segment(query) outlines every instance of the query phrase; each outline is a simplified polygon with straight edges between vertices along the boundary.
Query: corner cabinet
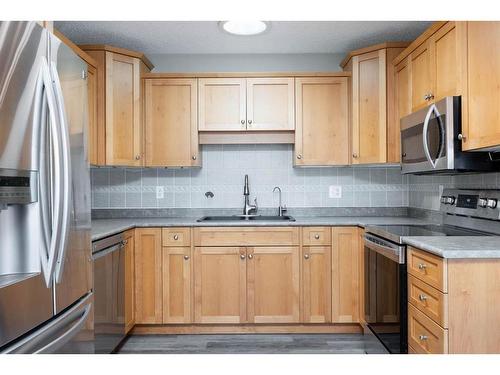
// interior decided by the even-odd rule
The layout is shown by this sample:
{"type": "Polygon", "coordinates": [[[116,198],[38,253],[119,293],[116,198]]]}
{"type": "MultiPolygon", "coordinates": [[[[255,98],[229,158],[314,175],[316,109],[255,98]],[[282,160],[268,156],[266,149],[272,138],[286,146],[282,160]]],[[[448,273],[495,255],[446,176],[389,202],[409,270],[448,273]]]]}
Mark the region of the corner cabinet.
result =
{"type": "Polygon", "coordinates": [[[202,78],[198,79],[199,89],[199,131],[272,131],[291,130],[295,129],[294,116],[294,77],[261,77],[259,78],[202,78]]]}
{"type": "Polygon", "coordinates": [[[395,42],[376,45],[351,52],[341,64],[344,70],[352,72],[351,85],[352,107],[352,164],[384,163],[388,162],[395,163],[400,161],[399,154],[399,121],[396,121],[395,112],[394,83],[394,68],[391,62],[409,43],[395,42]]]}
{"type": "Polygon", "coordinates": [[[348,77],[343,75],[338,77],[300,77],[295,78],[296,108],[296,121],[294,166],[313,166],[348,165],[350,161],[349,132],[349,113],[348,77]]]}
{"type": "Polygon", "coordinates": [[[141,74],[150,71],[153,66],[144,55],[131,51],[104,45],[84,45],[79,46],[97,62],[97,126],[98,136],[105,138],[97,141],[99,145],[102,141],[105,146],[105,165],[116,166],[143,166],[143,150],[141,102],[141,74]]]}
{"type": "Polygon", "coordinates": [[[144,79],[145,92],[144,97],[145,127],[145,166],[172,167],[186,167],[201,166],[198,138],[198,129],[197,112],[198,106],[197,91],[197,80],[190,78],[174,78],[170,79],[144,79]]]}

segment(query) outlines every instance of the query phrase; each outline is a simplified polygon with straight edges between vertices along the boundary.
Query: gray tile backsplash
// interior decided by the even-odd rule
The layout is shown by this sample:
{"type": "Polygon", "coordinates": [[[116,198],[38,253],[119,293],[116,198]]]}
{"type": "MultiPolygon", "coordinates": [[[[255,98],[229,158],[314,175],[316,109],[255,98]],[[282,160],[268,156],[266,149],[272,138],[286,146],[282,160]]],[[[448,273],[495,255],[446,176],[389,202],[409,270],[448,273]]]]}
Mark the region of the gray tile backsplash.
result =
{"type": "Polygon", "coordinates": [[[313,168],[292,168],[293,147],[289,145],[208,145],[202,146],[202,168],[195,169],[123,168],[92,168],[92,205],[93,209],[112,208],[238,208],[242,206],[243,178],[245,174],[249,174],[251,199],[257,196],[259,207],[275,207],[278,203],[278,193],[272,193],[274,186],[281,186],[283,193],[283,203],[290,207],[406,207],[410,203],[408,177],[400,175],[399,167],[335,167],[313,168]],[[333,185],[341,186],[342,194],[340,198],[329,198],[329,187],[333,185]],[[204,194],[208,191],[214,192],[214,198],[208,198],[204,194]],[[158,188],[163,190],[163,198],[156,194],[158,188]]]}

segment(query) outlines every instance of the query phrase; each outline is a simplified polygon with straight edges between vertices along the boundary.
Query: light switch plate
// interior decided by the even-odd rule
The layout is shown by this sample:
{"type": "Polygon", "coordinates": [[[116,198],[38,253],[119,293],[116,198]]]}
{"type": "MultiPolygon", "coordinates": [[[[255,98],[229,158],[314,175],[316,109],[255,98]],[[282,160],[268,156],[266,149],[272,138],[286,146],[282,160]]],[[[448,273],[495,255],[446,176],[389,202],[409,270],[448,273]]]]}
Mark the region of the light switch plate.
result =
{"type": "Polygon", "coordinates": [[[162,186],[157,186],[156,189],[156,199],[163,199],[164,197],[164,187],[162,186]]]}
{"type": "Polygon", "coordinates": [[[341,198],[342,196],[342,186],[338,185],[330,185],[329,188],[329,198],[341,198]]]}

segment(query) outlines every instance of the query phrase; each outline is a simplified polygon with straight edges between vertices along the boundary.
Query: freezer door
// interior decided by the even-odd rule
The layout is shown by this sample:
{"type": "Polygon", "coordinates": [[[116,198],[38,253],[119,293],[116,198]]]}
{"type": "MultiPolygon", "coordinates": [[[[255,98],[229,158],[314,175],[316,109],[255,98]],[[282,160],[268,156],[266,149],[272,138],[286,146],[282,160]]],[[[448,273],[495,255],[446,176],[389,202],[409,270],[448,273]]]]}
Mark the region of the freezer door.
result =
{"type": "Polygon", "coordinates": [[[87,141],[88,104],[87,97],[87,65],[66,45],[56,37],[50,34],[49,43],[49,64],[54,84],[62,127],[61,131],[64,172],[64,178],[62,197],[63,212],[62,227],[62,240],[58,252],[58,256],[55,273],[55,297],[56,313],[64,309],[92,289],[91,237],[90,232],[90,178],[87,141]]]}
{"type": "Polygon", "coordinates": [[[3,350],[0,353],[11,354],[22,354],[75,353],[85,353],[90,354],[94,352],[92,330],[88,324],[92,311],[92,294],[90,293],[47,323],[3,350]]]}
{"type": "Polygon", "coordinates": [[[0,169],[29,170],[36,170],[38,163],[38,152],[36,138],[37,127],[32,126],[35,122],[37,101],[40,96],[37,92],[39,85],[41,64],[47,54],[47,31],[34,22],[2,21],[0,25],[0,169]]]}

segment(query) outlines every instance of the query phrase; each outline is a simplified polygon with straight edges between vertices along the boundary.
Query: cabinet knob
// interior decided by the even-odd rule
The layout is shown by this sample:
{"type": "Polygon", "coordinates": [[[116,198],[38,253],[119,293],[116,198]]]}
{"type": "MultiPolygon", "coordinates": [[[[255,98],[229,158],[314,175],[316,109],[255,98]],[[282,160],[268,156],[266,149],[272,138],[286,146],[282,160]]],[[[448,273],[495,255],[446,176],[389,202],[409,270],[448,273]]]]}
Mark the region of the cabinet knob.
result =
{"type": "Polygon", "coordinates": [[[425,335],[419,335],[419,339],[422,341],[424,341],[428,339],[429,338],[425,335]]]}
{"type": "Polygon", "coordinates": [[[427,265],[422,263],[421,262],[418,266],[419,269],[422,270],[426,269],[427,267],[427,265]]]}
{"type": "Polygon", "coordinates": [[[241,124],[244,125],[245,124],[245,120],[241,120],[241,124]]]}
{"type": "Polygon", "coordinates": [[[127,245],[128,244],[128,240],[123,240],[122,243],[123,245],[127,245]]]}
{"type": "Polygon", "coordinates": [[[355,153],[353,153],[352,156],[354,158],[358,158],[358,155],[355,153]]]}
{"type": "Polygon", "coordinates": [[[192,157],[192,160],[196,160],[197,158],[196,154],[195,156],[194,154],[192,157]]]}
{"type": "Polygon", "coordinates": [[[178,238],[178,235],[174,235],[173,238],[174,240],[178,240],[179,236],[178,238]]]}
{"type": "Polygon", "coordinates": [[[313,237],[317,240],[321,237],[319,236],[321,235],[317,234],[313,237]]]}
{"type": "Polygon", "coordinates": [[[306,260],[310,258],[310,255],[308,254],[304,254],[304,257],[306,260]]]}
{"type": "Polygon", "coordinates": [[[419,296],[419,300],[421,301],[425,301],[427,300],[427,296],[423,294],[420,294],[419,296]]]}
{"type": "Polygon", "coordinates": [[[141,156],[140,155],[136,155],[135,158],[135,160],[140,160],[141,158],[141,156]]]}
{"type": "Polygon", "coordinates": [[[189,255],[184,255],[184,260],[189,260],[190,256],[189,258],[189,255]]]}
{"type": "Polygon", "coordinates": [[[466,140],[466,136],[460,133],[460,135],[459,133],[457,137],[458,139],[459,140],[465,142],[466,140]]]}
{"type": "Polygon", "coordinates": [[[248,259],[253,259],[253,254],[249,254],[248,257],[248,259]]]}
{"type": "Polygon", "coordinates": [[[434,98],[434,97],[433,93],[429,93],[428,96],[429,96],[429,100],[435,99],[434,98]]]}
{"type": "Polygon", "coordinates": [[[302,159],[302,155],[300,154],[299,153],[296,157],[298,158],[296,159],[302,159]]]}
{"type": "Polygon", "coordinates": [[[250,124],[252,124],[252,120],[248,120],[248,124],[252,125],[250,124]]]}
{"type": "Polygon", "coordinates": [[[240,257],[243,261],[246,257],[246,255],[244,254],[240,254],[240,257]]]}

